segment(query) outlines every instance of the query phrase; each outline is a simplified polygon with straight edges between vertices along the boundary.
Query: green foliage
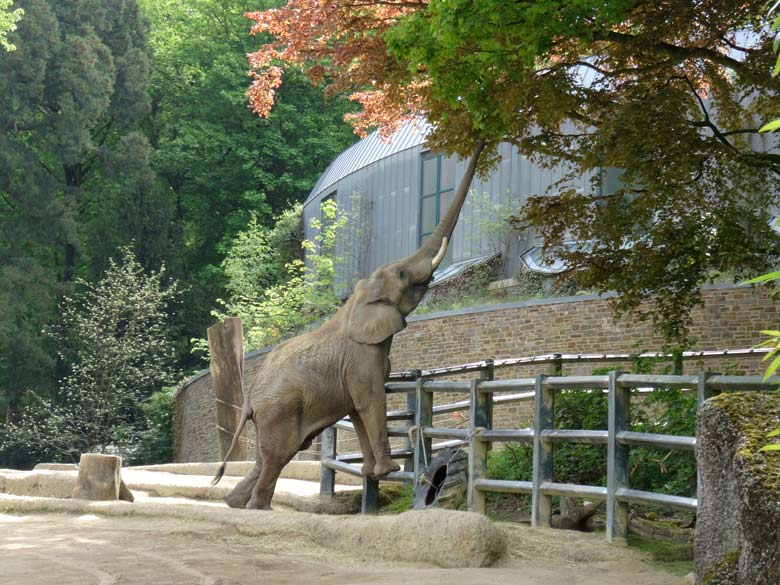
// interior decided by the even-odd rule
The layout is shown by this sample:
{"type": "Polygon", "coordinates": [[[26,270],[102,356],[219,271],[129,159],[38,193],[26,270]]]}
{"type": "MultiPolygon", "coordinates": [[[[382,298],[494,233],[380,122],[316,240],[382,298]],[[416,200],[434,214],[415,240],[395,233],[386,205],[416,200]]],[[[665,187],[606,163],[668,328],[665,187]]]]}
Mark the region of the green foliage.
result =
{"type": "Polygon", "coordinates": [[[16,49],[15,45],[9,42],[7,38],[7,33],[16,30],[16,23],[20,20],[24,13],[23,9],[20,8],[12,9],[13,0],[0,0],[0,49],[7,51],[12,51],[16,49]]]}
{"type": "Polygon", "coordinates": [[[132,463],[140,465],[166,463],[172,462],[174,457],[174,404],[173,397],[176,387],[170,386],[153,393],[143,405],[142,409],[146,420],[146,428],[139,433],[137,446],[133,454],[132,463]]]}
{"type": "Polygon", "coordinates": [[[650,320],[671,349],[692,344],[690,313],[702,301],[701,285],[727,274],[739,279],[761,273],[779,257],[780,239],[768,226],[769,212],[780,200],[780,158],[774,152],[753,150],[758,118],[777,111],[780,100],[770,70],[776,59],[767,52],[775,36],[764,24],[765,2],[722,0],[704,3],[671,3],[586,0],[574,2],[539,1],[531,2],[432,0],[422,8],[410,12],[385,34],[390,54],[406,66],[409,78],[431,89],[425,94],[428,120],[436,127],[428,143],[435,150],[466,156],[477,139],[487,139],[491,146],[506,140],[539,165],[560,172],[561,179],[546,192],[535,192],[516,217],[516,226],[542,237],[547,251],[578,270],[579,286],[599,292],[616,291],[620,294],[612,301],[615,312],[650,320]],[[619,186],[605,182],[605,171],[622,169],[619,186]],[[581,244],[575,249],[567,245],[573,239],[581,244]],[[591,179],[582,189],[582,177],[591,179]]]}
{"type": "Polygon", "coordinates": [[[672,540],[665,540],[654,538],[645,538],[632,534],[628,534],[628,544],[647,554],[652,564],[673,574],[683,576],[693,572],[694,548],[692,542],[680,542],[672,540]]]}
{"type": "MultiPolygon", "coordinates": [[[[0,449],[5,450],[22,445],[33,458],[78,460],[79,454],[88,451],[114,452],[133,460],[139,435],[148,429],[143,404],[160,387],[173,385],[178,379],[167,311],[177,295],[175,283],[169,283],[164,268],[156,273],[146,274],[129,248],[122,248],[119,261],[109,260],[109,266],[103,278],[94,285],[80,279],[76,283],[80,291],[76,296],[64,298],[61,307],[63,328],[55,333],[62,351],[61,358],[70,367],[53,397],[35,396],[22,412],[19,421],[7,426],[0,449]]],[[[159,404],[151,405],[150,423],[156,425],[163,423],[154,411],[159,404]]]]}
{"type": "MultiPolygon", "coordinates": [[[[318,232],[313,240],[305,240],[298,245],[308,252],[307,262],[295,257],[292,248],[302,210],[299,205],[280,216],[273,231],[263,227],[254,220],[235,239],[225,261],[225,270],[229,278],[227,286],[232,295],[213,316],[220,318],[228,315],[242,318],[245,349],[250,350],[272,345],[328,317],[337,310],[341,302],[334,290],[335,275],[340,259],[334,255],[335,242],[339,233],[345,229],[350,216],[346,213],[340,212],[334,200],[326,200],[321,206],[323,222],[317,218],[311,219],[311,226],[318,232]],[[286,242],[285,247],[274,248],[271,242],[286,242]],[[289,262],[281,263],[292,257],[289,262]]],[[[197,341],[198,350],[205,350],[207,345],[204,339],[197,341]]]]}

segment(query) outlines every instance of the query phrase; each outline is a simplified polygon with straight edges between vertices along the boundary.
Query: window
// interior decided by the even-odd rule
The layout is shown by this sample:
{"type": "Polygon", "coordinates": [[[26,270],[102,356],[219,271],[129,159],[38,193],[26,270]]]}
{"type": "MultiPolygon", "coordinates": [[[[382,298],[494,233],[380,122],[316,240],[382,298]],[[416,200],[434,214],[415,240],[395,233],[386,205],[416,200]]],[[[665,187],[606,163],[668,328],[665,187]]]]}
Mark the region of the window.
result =
{"type": "MultiPolygon", "coordinates": [[[[320,203],[320,234],[324,239],[327,229],[334,223],[335,218],[327,217],[323,210],[323,207],[327,202],[336,201],[337,192],[333,191],[323,198],[320,203]]],[[[326,241],[323,239],[321,243],[321,251],[325,254],[329,254],[333,252],[333,248],[334,242],[330,241],[326,241]]]]}
{"type": "Polygon", "coordinates": [[[423,243],[432,233],[451,202],[454,194],[454,179],[455,161],[438,154],[424,154],[421,161],[421,187],[419,217],[419,244],[423,243]]]}

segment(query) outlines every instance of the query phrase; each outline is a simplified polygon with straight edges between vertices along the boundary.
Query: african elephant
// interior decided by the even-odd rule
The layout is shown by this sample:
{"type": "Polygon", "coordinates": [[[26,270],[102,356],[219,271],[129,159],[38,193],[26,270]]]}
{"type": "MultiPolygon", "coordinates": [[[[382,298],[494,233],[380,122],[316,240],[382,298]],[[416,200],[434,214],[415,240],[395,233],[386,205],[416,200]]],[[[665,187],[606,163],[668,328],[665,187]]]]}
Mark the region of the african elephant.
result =
{"type": "Polygon", "coordinates": [[[252,418],[256,428],[256,463],[252,470],[225,498],[229,506],[253,509],[269,509],[277,478],[283,468],[299,450],[308,448],[313,439],[323,430],[348,414],[353,422],[364,458],[362,473],[367,476],[383,476],[400,468],[389,457],[390,450],[387,433],[385,381],[390,371],[389,353],[394,334],[406,327],[405,317],[417,307],[428,288],[433,273],[442,260],[466,196],[483,146],[480,142],[469,161],[466,172],[445,215],[429,239],[410,256],[378,268],[369,277],[358,282],[352,295],[331,319],[317,329],[280,343],[268,355],[259,373],[247,382],[241,419],[228,453],[213,482],[217,483],[224,473],[225,465],[248,419],[252,418]]]}

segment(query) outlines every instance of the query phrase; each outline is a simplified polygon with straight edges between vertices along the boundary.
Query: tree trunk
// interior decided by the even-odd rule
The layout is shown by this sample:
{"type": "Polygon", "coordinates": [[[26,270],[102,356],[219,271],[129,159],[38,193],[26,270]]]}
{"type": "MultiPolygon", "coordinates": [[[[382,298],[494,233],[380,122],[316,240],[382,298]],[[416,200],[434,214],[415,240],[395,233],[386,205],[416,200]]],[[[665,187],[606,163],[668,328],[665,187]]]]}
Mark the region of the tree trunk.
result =
{"type": "Polygon", "coordinates": [[[122,460],[119,456],[88,453],[81,454],[77,480],[77,484],[72,493],[72,498],[95,500],[116,500],[120,499],[132,502],[134,497],[122,480],[120,472],[122,460]]]}
{"type": "MultiPolygon", "coordinates": [[[[211,361],[212,386],[216,398],[217,430],[220,452],[220,459],[224,459],[228,452],[235,432],[240,422],[243,399],[242,381],[243,371],[243,342],[242,323],[240,318],[229,318],[210,327],[207,332],[211,361]]],[[[247,449],[244,441],[239,442],[228,460],[242,461],[247,459],[247,449]]]]}

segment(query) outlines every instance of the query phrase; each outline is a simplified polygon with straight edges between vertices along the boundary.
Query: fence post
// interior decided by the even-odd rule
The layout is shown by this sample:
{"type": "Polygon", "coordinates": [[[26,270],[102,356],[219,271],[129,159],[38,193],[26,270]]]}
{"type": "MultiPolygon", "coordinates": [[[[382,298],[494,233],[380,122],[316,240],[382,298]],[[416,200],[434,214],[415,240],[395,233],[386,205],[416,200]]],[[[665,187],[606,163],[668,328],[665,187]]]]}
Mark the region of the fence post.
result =
{"type": "MultiPolygon", "coordinates": [[[[407,411],[412,413],[412,418],[407,425],[411,427],[416,424],[416,416],[417,400],[416,393],[410,392],[406,392],[406,405],[407,411]]],[[[405,472],[414,472],[415,466],[415,457],[413,453],[404,459],[404,463],[403,468],[405,472]]],[[[407,437],[405,444],[405,448],[408,450],[414,451],[413,435],[411,438],[407,437]]],[[[420,369],[410,371],[416,381],[422,376],[422,374],[420,369]]]]}
{"type": "Polygon", "coordinates": [[[621,372],[612,370],[609,374],[608,399],[608,436],[607,512],[606,537],[611,542],[619,541],[626,542],[628,530],[628,503],[618,501],[616,494],[618,489],[628,487],[629,449],[627,445],[618,444],[617,435],[620,431],[628,430],[630,411],[630,388],[623,388],[618,385],[617,380],[621,372]]]}
{"type": "Polygon", "coordinates": [[[475,481],[487,477],[487,455],[489,443],[482,441],[478,435],[478,429],[482,428],[487,429],[492,429],[492,393],[482,393],[478,392],[479,381],[493,379],[494,370],[493,359],[485,360],[486,368],[480,374],[479,378],[472,380],[470,386],[469,452],[468,496],[468,510],[474,512],[485,514],[485,495],[475,488],[475,481]]]}
{"type": "Polygon", "coordinates": [[[558,353],[553,354],[553,359],[550,365],[550,374],[553,376],[563,376],[563,367],[562,354],[558,353]]]}
{"type": "Polygon", "coordinates": [[[337,440],[337,431],[335,427],[328,427],[322,431],[321,448],[320,485],[320,496],[333,497],[335,492],[335,471],[327,467],[322,463],[327,459],[335,459],[337,454],[336,450],[337,440]]]}
{"type": "Polygon", "coordinates": [[[376,514],[378,511],[378,504],[379,482],[378,480],[368,477],[363,477],[363,489],[361,503],[361,510],[362,514],[376,514]]]}
{"type": "Polygon", "coordinates": [[[414,487],[418,486],[420,477],[431,460],[431,439],[424,437],[422,429],[432,426],[433,416],[433,396],[431,392],[427,392],[423,390],[423,385],[425,381],[424,377],[419,377],[416,381],[416,386],[415,395],[416,399],[415,418],[415,425],[418,429],[414,443],[414,487]]]}
{"type": "Polygon", "coordinates": [[[552,444],[542,440],[542,431],[553,428],[554,416],[554,390],[544,387],[543,383],[547,375],[537,375],[535,385],[534,437],[533,448],[532,514],[531,519],[533,527],[551,527],[552,505],[551,496],[542,494],[540,488],[543,483],[552,481],[553,471],[553,451],[552,444]]]}
{"type": "MultiPolygon", "coordinates": [[[[697,412],[705,400],[719,393],[708,387],[708,379],[715,374],[710,372],[702,372],[698,374],[697,395],[697,412]]],[[[698,463],[698,456],[697,459],[697,491],[696,493],[697,501],[701,493],[701,475],[698,463]]]]}

